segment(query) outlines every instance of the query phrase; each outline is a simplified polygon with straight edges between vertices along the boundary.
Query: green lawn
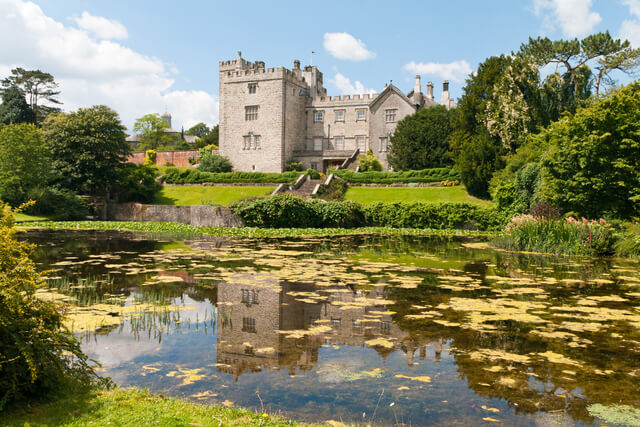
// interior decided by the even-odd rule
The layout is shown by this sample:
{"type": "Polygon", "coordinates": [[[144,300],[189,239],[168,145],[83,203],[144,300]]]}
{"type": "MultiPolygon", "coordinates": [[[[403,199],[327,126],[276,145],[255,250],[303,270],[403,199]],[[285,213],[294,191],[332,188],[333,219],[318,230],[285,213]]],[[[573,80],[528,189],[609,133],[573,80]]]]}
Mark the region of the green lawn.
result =
{"type": "Polygon", "coordinates": [[[33,215],[22,213],[19,213],[15,214],[15,221],[18,222],[25,222],[42,221],[46,221],[51,219],[51,216],[47,215],[33,215]]]}
{"type": "MultiPolygon", "coordinates": [[[[90,425],[99,426],[147,426],[151,425],[170,426],[293,426],[303,425],[266,412],[258,413],[233,407],[202,405],[175,398],[167,398],[151,394],[143,390],[117,388],[109,391],[90,390],[73,393],[68,393],[51,402],[33,403],[29,405],[14,405],[8,412],[0,413],[0,425],[7,426],[72,426],[77,427],[90,425]]],[[[233,404],[227,401],[227,405],[233,404]]]]}
{"type": "Polygon", "coordinates": [[[464,202],[482,205],[490,205],[492,202],[481,200],[469,195],[463,186],[443,187],[359,187],[355,186],[349,188],[346,193],[345,199],[355,201],[364,204],[368,204],[376,202],[395,202],[410,201],[433,202],[464,202]]]}
{"type": "Polygon", "coordinates": [[[235,201],[248,197],[262,196],[270,194],[276,187],[267,186],[164,186],[156,196],[154,203],[166,205],[210,205],[215,204],[225,206],[235,201]]]}

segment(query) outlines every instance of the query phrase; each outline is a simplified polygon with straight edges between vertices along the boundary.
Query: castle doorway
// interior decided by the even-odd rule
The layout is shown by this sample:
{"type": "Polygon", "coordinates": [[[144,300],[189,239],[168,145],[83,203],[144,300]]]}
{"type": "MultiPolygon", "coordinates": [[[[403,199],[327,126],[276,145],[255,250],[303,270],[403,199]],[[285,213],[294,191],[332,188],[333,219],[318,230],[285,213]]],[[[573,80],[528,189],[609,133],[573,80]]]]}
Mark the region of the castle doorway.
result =
{"type": "Polygon", "coordinates": [[[323,171],[321,172],[325,173],[331,168],[337,168],[347,159],[327,159],[323,160],[323,171]]]}

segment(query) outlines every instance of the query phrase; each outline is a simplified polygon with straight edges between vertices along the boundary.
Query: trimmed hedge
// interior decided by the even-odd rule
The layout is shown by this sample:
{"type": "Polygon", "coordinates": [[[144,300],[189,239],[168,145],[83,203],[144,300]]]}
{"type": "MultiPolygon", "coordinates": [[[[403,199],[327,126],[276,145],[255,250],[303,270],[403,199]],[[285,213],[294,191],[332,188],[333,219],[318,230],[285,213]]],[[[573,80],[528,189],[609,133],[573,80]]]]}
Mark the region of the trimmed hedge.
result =
{"type": "Polygon", "coordinates": [[[393,172],[381,172],[377,171],[357,172],[346,170],[333,170],[332,173],[350,183],[376,183],[380,184],[403,183],[424,183],[460,180],[459,174],[450,168],[432,168],[434,169],[416,170],[393,172]]]}
{"type": "Polygon", "coordinates": [[[292,183],[303,173],[295,171],[280,173],[246,172],[234,172],[216,173],[199,171],[195,169],[189,169],[167,168],[162,177],[166,183],[173,184],[192,184],[215,183],[292,183]]]}
{"type": "Polygon", "coordinates": [[[504,228],[509,219],[508,215],[493,208],[463,203],[422,203],[418,202],[386,203],[376,203],[364,206],[354,202],[326,202],[319,200],[307,200],[288,194],[252,201],[240,201],[230,205],[231,210],[242,218],[247,226],[274,228],[290,228],[315,227],[319,228],[336,227],[348,228],[370,226],[384,226],[398,228],[460,229],[497,230],[504,228]]]}

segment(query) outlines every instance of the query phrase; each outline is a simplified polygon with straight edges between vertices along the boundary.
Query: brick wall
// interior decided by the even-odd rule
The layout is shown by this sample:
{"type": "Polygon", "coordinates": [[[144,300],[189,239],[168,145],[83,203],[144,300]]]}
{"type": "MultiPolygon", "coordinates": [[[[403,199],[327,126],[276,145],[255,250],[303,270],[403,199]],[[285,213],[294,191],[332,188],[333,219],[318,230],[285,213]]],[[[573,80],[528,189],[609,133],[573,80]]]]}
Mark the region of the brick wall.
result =
{"type": "MultiPolygon", "coordinates": [[[[155,166],[163,166],[170,163],[178,167],[188,167],[191,165],[188,159],[193,159],[197,164],[198,160],[198,150],[185,150],[183,151],[160,151],[156,152],[156,159],[155,166]]],[[[127,161],[137,164],[143,164],[145,157],[145,152],[137,152],[139,153],[134,153],[129,156],[127,161]]],[[[218,154],[218,150],[212,150],[212,154],[218,154]]]]}

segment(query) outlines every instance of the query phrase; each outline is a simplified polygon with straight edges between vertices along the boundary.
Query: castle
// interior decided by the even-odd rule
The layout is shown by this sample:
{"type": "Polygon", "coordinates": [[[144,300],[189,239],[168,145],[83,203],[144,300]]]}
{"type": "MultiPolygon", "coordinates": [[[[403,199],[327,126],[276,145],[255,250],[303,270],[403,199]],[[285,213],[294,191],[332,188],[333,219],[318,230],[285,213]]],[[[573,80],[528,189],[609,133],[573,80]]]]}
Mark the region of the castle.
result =
{"type": "MultiPolygon", "coordinates": [[[[221,155],[229,158],[236,171],[283,172],[287,161],[294,160],[302,162],[304,169],[310,168],[323,172],[332,167],[336,167],[355,154],[356,149],[361,155],[370,149],[388,170],[387,155],[389,151],[390,140],[398,121],[422,108],[438,105],[434,98],[432,82],[427,83],[427,94],[422,94],[420,76],[416,76],[415,88],[406,95],[390,82],[380,94],[328,96],[323,84],[323,75],[316,66],[300,67],[300,61],[295,60],[292,71],[283,67],[265,68],[264,61],[248,62],[238,53],[237,59],[219,62],[220,99],[219,146],[221,155]]],[[[443,85],[441,104],[450,109],[453,105],[446,80],[443,85]]]]}

